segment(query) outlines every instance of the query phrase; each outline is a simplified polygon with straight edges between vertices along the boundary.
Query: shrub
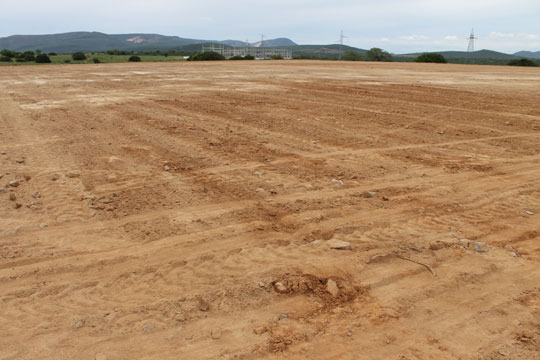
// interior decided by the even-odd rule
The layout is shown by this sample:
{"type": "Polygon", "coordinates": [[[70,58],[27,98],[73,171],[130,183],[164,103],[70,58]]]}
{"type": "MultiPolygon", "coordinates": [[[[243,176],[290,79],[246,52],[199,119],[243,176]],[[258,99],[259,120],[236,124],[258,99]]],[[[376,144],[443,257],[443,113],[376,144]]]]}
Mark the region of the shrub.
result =
{"type": "Polygon", "coordinates": [[[72,55],[72,59],[75,60],[86,60],[86,55],[82,52],[77,52],[73,54],[72,55]]]}
{"type": "Polygon", "coordinates": [[[5,57],[14,58],[16,54],[15,52],[7,49],[3,49],[0,53],[0,55],[5,57]]]}
{"type": "Polygon", "coordinates": [[[94,58],[93,59],[93,63],[97,64],[102,62],[100,60],[100,59],[96,57],[94,58]]]}
{"type": "Polygon", "coordinates": [[[30,51],[27,51],[22,54],[24,59],[24,61],[35,61],[36,59],[34,52],[30,51]]]}
{"type": "Polygon", "coordinates": [[[129,57],[128,61],[133,62],[140,62],[141,60],[141,58],[140,57],[136,55],[133,55],[129,57]]]}
{"type": "Polygon", "coordinates": [[[444,56],[438,53],[424,53],[419,56],[414,60],[415,62],[430,63],[447,63],[447,61],[444,56]]]}
{"type": "Polygon", "coordinates": [[[35,62],[38,63],[51,63],[51,61],[48,55],[43,53],[41,53],[35,57],[35,62]]]}
{"type": "Polygon", "coordinates": [[[508,65],[513,66],[538,66],[538,64],[531,60],[530,59],[522,58],[523,59],[519,59],[511,60],[508,64],[508,65]]]}
{"type": "Polygon", "coordinates": [[[236,55],[238,56],[234,56],[230,58],[228,59],[230,60],[244,60],[244,57],[240,56],[236,55]]]}
{"type": "Polygon", "coordinates": [[[255,60],[255,57],[253,55],[249,54],[245,56],[244,55],[244,60],[255,60]]]}
{"type": "Polygon", "coordinates": [[[276,60],[283,60],[283,56],[281,55],[273,55],[269,58],[271,59],[276,60]]]}
{"type": "Polygon", "coordinates": [[[346,51],[342,57],[341,60],[350,61],[360,61],[362,60],[362,56],[357,52],[353,51],[346,51]]]}
{"type": "Polygon", "coordinates": [[[225,60],[224,56],[216,52],[200,52],[195,54],[188,59],[190,61],[208,61],[225,60]]]}
{"type": "Polygon", "coordinates": [[[0,62],[11,62],[13,61],[12,58],[4,55],[1,55],[0,58],[0,62]]]}
{"type": "Polygon", "coordinates": [[[51,56],[55,56],[58,55],[54,52],[51,52],[47,55],[51,56]]]}
{"type": "Polygon", "coordinates": [[[65,58],[64,63],[68,64],[72,62],[70,61],[72,60],[66,59],[65,58]]]}
{"type": "Polygon", "coordinates": [[[372,48],[366,52],[367,59],[370,61],[392,61],[392,55],[387,52],[379,48],[372,48]]]}

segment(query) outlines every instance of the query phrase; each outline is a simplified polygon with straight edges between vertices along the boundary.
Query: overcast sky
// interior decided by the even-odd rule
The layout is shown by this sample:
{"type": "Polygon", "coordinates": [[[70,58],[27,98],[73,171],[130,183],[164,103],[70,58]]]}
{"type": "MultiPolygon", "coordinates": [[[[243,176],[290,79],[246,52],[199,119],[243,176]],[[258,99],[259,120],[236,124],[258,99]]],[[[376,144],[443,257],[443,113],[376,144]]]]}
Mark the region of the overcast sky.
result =
{"type": "Polygon", "coordinates": [[[338,42],[340,30],[344,30],[346,44],[362,48],[380,47],[395,53],[418,51],[453,50],[466,50],[468,36],[473,26],[477,35],[476,48],[510,52],[525,50],[540,51],[540,0],[336,0],[332,1],[312,0],[190,0],[93,0],[89,1],[59,0],[0,0],[0,36],[19,34],[45,34],[76,31],[97,31],[109,33],[156,33],[190,38],[222,40],[231,39],[257,41],[263,33],[269,38],[287,37],[300,44],[326,44],[338,42]]]}

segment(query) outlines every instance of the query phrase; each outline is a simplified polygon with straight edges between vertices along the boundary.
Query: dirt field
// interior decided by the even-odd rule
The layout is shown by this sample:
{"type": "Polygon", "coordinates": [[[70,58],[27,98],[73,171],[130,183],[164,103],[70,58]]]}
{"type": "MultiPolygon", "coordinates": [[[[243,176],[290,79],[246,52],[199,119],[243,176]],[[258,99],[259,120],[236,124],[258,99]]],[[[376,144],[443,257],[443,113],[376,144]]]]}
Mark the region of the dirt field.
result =
{"type": "Polygon", "coordinates": [[[6,359],[397,359],[540,359],[540,70],[508,67],[446,65],[277,61],[269,62],[162,63],[0,67],[0,359],[6,359]],[[349,242],[350,250],[331,249],[339,241],[349,242]]]}

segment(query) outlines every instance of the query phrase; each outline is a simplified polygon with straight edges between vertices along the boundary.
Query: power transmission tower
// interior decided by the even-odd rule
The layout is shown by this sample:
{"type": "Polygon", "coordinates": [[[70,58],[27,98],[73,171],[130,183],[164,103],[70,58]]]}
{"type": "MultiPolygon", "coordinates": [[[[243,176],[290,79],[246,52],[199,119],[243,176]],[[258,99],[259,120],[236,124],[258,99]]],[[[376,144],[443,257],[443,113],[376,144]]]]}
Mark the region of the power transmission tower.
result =
{"type": "Polygon", "coordinates": [[[469,40],[468,47],[468,52],[474,52],[474,41],[477,39],[474,34],[474,28],[473,30],[472,28],[471,33],[468,39],[469,40]]]}
{"type": "Polygon", "coordinates": [[[344,36],[343,30],[341,30],[340,37],[340,49],[339,51],[342,56],[343,54],[343,48],[344,42],[344,38],[346,38],[345,34],[344,36]]]}

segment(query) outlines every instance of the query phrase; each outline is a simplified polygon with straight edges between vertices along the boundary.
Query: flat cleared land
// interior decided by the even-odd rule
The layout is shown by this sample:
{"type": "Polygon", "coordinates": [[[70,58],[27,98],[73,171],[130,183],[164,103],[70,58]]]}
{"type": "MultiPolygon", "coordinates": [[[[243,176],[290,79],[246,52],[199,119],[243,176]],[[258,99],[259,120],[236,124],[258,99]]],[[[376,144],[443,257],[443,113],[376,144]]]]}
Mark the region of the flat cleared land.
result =
{"type": "Polygon", "coordinates": [[[446,65],[277,61],[269,62],[162,63],[2,67],[0,71],[0,359],[227,359],[299,358],[320,359],[540,359],[540,70],[505,67],[446,65]],[[351,242],[352,250],[330,250],[329,239],[351,242]],[[333,296],[327,290],[328,281],[337,283],[333,296]],[[276,292],[274,283],[281,282],[283,293],[276,292]]]}

